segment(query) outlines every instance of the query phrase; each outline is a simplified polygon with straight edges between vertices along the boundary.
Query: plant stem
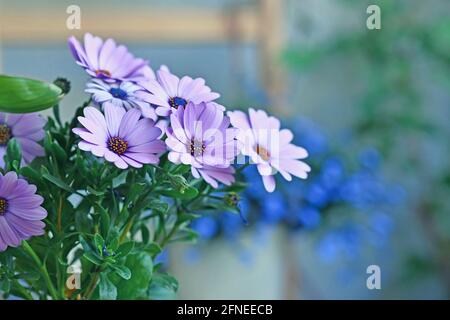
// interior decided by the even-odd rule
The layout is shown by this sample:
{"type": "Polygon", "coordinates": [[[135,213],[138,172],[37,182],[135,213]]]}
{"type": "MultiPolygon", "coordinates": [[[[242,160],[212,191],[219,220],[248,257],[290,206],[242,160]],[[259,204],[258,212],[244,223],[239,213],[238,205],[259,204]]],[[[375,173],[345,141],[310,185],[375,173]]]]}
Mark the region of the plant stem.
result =
{"type": "Polygon", "coordinates": [[[164,237],[160,244],[160,247],[163,248],[165,247],[178,230],[180,226],[179,222],[178,213],[178,209],[177,207],[176,215],[177,217],[175,222],[172,228],[168,234],[164,237]]]}
{"type": "Polygon", "coordinates": [[[43,276],[50,294],[51,296],[54,300],[58,300],[58,295],[56,290],[52,282],[45,264],[42,263],[40,259],[35,252],[28,243],[25,239],[22,243],[23,247],[25,250],[31,257],[34,261],[38,267],[43,276]]]}
{"type": "Polygon", "coordinates": [[[33,296],[31,295],[29,291],[20,284],[17,280],[13,280],[13,283],[14,285],[21,294],[28,300],[34,300],[33,296]]]}
{"type": "Polygon", "coordinates": [[[85,294],[85,299],[88,300],[90,299],[97,285],[98,280],[99,276],[100,270],[96,268],[93,276],[89,284],[85,294]]]}
{"type": "Polygon", "coordinates": [[[62,212],[63,200],[61,196],[59,198],[59,202],[57,214],[57,230],[59,234],[62,230],[62,212]]]}
{"type": "Polygon", "coordinates": [[[133,215],[128,222],[121,235],[120,234],[119,243],[120,245],[125,239],[133,224],[135,219],[136,215],[133,215]]]}
{"type": "Polygon", "coordinates": [[[175,234],[178,231],[179,225],[175,224],[174,226],[164,239],[162,241],[160,245],[161,248],[164,248],[175,234]]]}

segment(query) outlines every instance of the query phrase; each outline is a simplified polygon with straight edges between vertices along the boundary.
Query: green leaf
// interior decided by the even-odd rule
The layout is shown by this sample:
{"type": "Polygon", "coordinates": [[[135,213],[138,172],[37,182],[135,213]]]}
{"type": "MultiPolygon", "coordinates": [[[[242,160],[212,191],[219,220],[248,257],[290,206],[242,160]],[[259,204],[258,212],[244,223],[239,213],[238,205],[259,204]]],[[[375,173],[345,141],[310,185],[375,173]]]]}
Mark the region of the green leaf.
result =
{"type": "Polygon", "coordinates": [[[134,247],[134,243],[133,241],[129,241],[120,245],[116,252],[117,257],[123,257],[127,256],[133,249],[134,247]]]}
{"type": "Polygon", "coordinates": [[[148,294],[149,299],[155,300],[176,299],[176,293],[178,289],[178,283],[176,279],[167,273],[156,272],[153,277],[151,283],[149,287],[148,294]]]}
{"type": "Polygon", "coordinates": [[[100,211],[100,226],[102,235],[106,238],[108,237],[111,221],[110,217],[107,211],[103,209],[101,210],[100,211]]]}
{"type": "Polygon", "coordinates": [[[87,186],[87,191],[91,194],[97,196],[101,196],[105,193],[101,191],[96,191],[96,190],[89,186],[87,186]]]}
{"type": "Polygon", "coordinates": [[[113,236],[110,236],[110,242],[108,246],[107,245],[108,249],[112,252],[114,252],[118,249],[119,243],[118,235],[115,235],[115,234],[114,230],[108,233],[113,236]]]}
{"type": "Polygon", "coordinates": [[[101,274],[100,272],[99,293],[99,298],[102,300],[116,300],[117,296],[117,289],[115,285],[109,280],[107,273],[102,272],[101,274]]]}
{"type": "Polygon", "coordinates": [[[164,214],[169,210],[169,204],[165,202],[158,199],[155,199],[151,200],[148,206],[148,208],[153,209],[151,210],[157,211],[164,214]]]}
{"type": "Polygon", "coordinates": [[[103,251],[103,247],[105,243],[105,242],[101,235],[99,234],[95,234],[94,238],[94,242],[96,247],[100,253],[103,251]]]}
{"type": "Polygon", "coordinates": [[[233,184],[234,185],[224,187],[222,191],[227,192],[234,192],[239,193],[244,191],[247,187],[248,186],[247,183],[241,182],[237,182],[233,184]]]}
{"type": "Polygon", "coordinates": [[[150,234],[148,229],[146,225],[144,224],[143,223],[140,227],[141,234],[142,238],[142,242],[147,245],[150,240],[150,234]]]}
{"type": "Polygon", "coordinates": [[[188,165],[184,165],[182,164],[180,165],[179,165],[174,169],[172,173],[176,175],[182,175],[188,173],[191,169],[192,168],[188,165]]]}
{"type": "Polygon", "coordinates": [[[141,195],[143,191],[146,187],[146,184],[142,183],[134,183],[136,184],[132,184],[129,188],[124,206],[126,206],[130,203],[134,203],[136,201],[137,197],[141,195]]]}
{"type": "Polygon", "coordinates": [[[181,224],[180,225],[188,221],[191,221],[200,217],[200,215],[196,214],[185,213],[181,213],[178,217],[177,222],[177,224],[181,224]]]}
{"type": "Polygon", "coordinates": [[[123,279],[125,280],[129,280],[131,277],[132,276],[131,271],[128,267],[124,266],[111,264],[111,268],[115,271],[115,273],[123,279]]]}
{"type": "Polygon", "coordinates": [[[133,254],[128,255],[125,264],[129,269],[133,270],[132,277],[128,280],[118,279],[115,283],[118,290],[118,299],[138,299],[147,298],[147,291],[152,277],[153,271],[153,265],[152,260],[148,254],[142,252],[133,254]]]}
{"type": "Polygon", "coordinates": [[[160,192],[162,195],[183,200],[188,200],[194,198],[198,195],[198,190],[193,187],[188,187],[184,188],[183,192],[174,190],[161,190],[160,192]]]}
{"type": "Polygon", "coordinates": [[[22,167],[20,171],[23,176],[34,182],[36,181],[40,181],[41,179],[41,174],[30,166],[22,167]]]}
{"type": "Polygon", "coordinates": [[[7,150],[6,154],[8,158],[9,162],[10,161],[16,160],[21,161],[22,156],[21,149],[19,144],[15,138],[14,138],[9,141],[8,142],[7,146],[7,150]]]}
{"type": "Polygon", "coordinates": [[[11,283],[10,279],[5,279],[0,282],[1,285],[0,286],[1,291],[3,291],[5,293],[9,293],[9,292],[11,288],[11,283]]]}
{"type": "Polygon", "coordinates": [[[114,178],[113,179],[112,184],[113,182],[113,187],[114,189],[123,184],[126,183],[126,179],[127,177],[128,171],[124,171],[116,177],[114,178]]]}
{"type": "Polygon", "coordinates": [[[15,137],[8,142],[7,147],[6,154],[4,158],[5,162],[7,166],[7,171],[16,170],[14,171],[19,171],[20,169],[20,165],[22,158],[22,154],[20,146],[16,140],[15,137]]]}
{"type": "Polygon", "coordinates": [[[151,243],[147,245],[145,245],[143,250],[149,254],[153,257],[157,256],[158,254],[162,252],[162,248],[156,243],[151,243]]]}
{"type": "Polygon", "coordinates": [[[91,251],[83,253],[83,257],[85,258],[92,263],[96,265],[101,265],[103,262],[101,258],[98,255],[91,251]]]}
{"type": "Polygon", "coordinates": [[[67,156],[65,150],[55,141],[51,143],[51,149],[56,158],[58,162],[63,163],[65,163],[67,160],[67,156]]]}
{"type": "Polygon", "coordinates": [[[74,193],[74,191],[70,186],[60,179],[50,174],[46,168],[44,167],[41,168],[42,177],[47,180],[64,190],[69,192],[74,193]]]}
{"type": "Polygon", "coordinates": [[[189,229],[185,228],[187,229],[182,229],[178,232],[177,236],[170,241],[171,242],[181,242],[194,243],[197,241],[198,237],[198,233],[193,230],[189,229]]]}
{"type": "Polygon", "coordinates": [[[47,109],[57,105],[63,96],[61,89],[55,85],[45,82],[37,80],[17,77],[13,77],[4,75],[0,75],[0,112],[21,113],[26,113],[35,112],[47,109]]]}

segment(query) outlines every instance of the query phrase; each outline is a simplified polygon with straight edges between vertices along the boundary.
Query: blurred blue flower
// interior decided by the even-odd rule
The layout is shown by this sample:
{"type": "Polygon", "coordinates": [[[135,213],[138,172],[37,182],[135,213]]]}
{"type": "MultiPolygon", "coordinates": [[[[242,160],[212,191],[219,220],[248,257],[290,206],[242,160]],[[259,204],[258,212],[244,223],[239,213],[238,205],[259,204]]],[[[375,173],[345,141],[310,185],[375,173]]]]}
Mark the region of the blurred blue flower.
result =
{"type": "Polygon", "coordinates": [[[344,167],[341,159],[334,157],[326,159],[322,166],[322,169],[320,173],[320,180],[324,187],[328,189],[332,189],[337,187],[341,182],[344,176],[344,167]]]}
{"type": "MultiPolygon", "coordinates": [[[[295,179],[288,184],[280,184],[276,192],[269,194],[265,190],[256,166],[250,166],[243,171],[248,187],[241,195],[239,206],[242,215],[226,213],[205,217],[193,224],[193,228],[199,233],[202,239],[208,240],[219,235],[232,241],[233,247],[238,248],[241,261],[250,262],[252,257],[248,249],[243,251],[237,240],[247,224],[254,229],[253,243],[265,245],[270,229],[276,225],[283,224],[292,231],[311,230],[318,228],[328,217],[347,209],[351,209],[346,221],[336,219],[326,228],[322,228],[317,231],[323,233],[317,238],[316,247],[318,256],[325,261],[332,261],[336,259],[354,259],[366,244],[380,246],[386,243],[394,227],[394,222],[388,211],[390,206],[400,203],[406,197],[403,188],[389,185],[384,180],[379,169],[383,160],[375,148],[366,148],[359,153],[356,165],[351,171],[342,156],[330,150],[324,135],[314,124],[304,119],[295,120],[293,127],[295,143],[306,148],[310,155],[306,160],[313,168],[307,180],[295,179]],[[353,216],[354,211],[364,213],[364,215],[353,216]]],[[[196,257],[199,252],[190,252],[190,256],[196,257]]]]}
{"type": "Polygon", "coordinates": [[[207,240],[212,238],[217,234],[219,229],[219,225],[218,220],[210,216],[203,216],[193,221],[191,225],[192,229],[198,233],[200,239],[207,240]]]}
{"type": "Polygon", "coordinates": [[[319,257],[326,262],[331,262],[339,258],[354,259],[359,253],[362,245],[361,238],[362,234],[360,228],[355,224],[349,223],[349,224],[333,229],[322,237],[317,244],[316,249],[319,257]]]}
{"type": "Polygon", "coordinates": [[[337,242],[336,237],[335,233],[331,232],[326,234],[317,242],[316,249],[318,255],[322,260],[326,262],[330,262],[336,259],[339,250],[338,245],[338,240],[337,242]]]}
{"type": "Polygon", "coordinates": [[[281,192],[275,192],[271,194],[267,194],[265,198],[263,199],[261,204],[262,206],[261,211],[262,209],[262,220],[267,223],[272,224],[277,223],[281,220],[286,216],[287,206],[284,196],[281,192]]]}
{"type": "Polygon", "coordinates": [[[295,142],[299,145],[303,146],[308,152],[310,156],[314,156],[322,154],[327,151],[327,140],[324,134],[313,123],[305,119],[296,119],[295,124],[293,127],[294,129],[295,142]]]}
{"type": "Polygon", "coordinates": [[[329,198],[329,193],[319,181],[314,181],[316,182],[311,183],[306,191],[305,197],[306,199],[310,204],[319,208],[322,208],[328,204],[329,198]]]}
{"type": "Polygon", "coordinates": [[[379,151],[374,148],[365,148],[359,155],[359,161],[362,167],[369,170],[374,170],[378,169],[381,163],[382,159],[380,154],[379,151]]]}
{"type": "Polygon", "coordinates": [[[306,229],[313,229],[319,226],[321,220],[321,216],[319,211],[317,208],[310,206],[306,206],[302,208],[301,208],[298,213],[298,222],[306,229]]]}
{"type": "Polygon", "coordinates": [[[248,223],[248,218],[251,205],[248,198],[246,197],[242,197],[239,202],[238,207],[240,211],[241,218],[244,224],[247,225],[248,223]]]}
{"type": "Polygon", "coordinates": [[[264,187],[260,176],[255,165],[250,165],[252,166],[247,167],[243,172],[245,179],[251,183],[248,184],[245,192],[253,198],[257,198],[262,199],[267,195],[267,193],[264,187]]]}
{"type": "Polygon", "coordinates": [[[244,224],[240,216],[236,214],[226,212],[221,214],[220,215],[220,219],[224,236],[229,239],[234,240],[239,234],[243,228],[244,224]]]}
{"type": "Polygon", "coordinates": [[[372,231],[373,231],[373,235],[371,239],[372,244],[376,246],[380,246],[384,245],[389,238],[392,232],[394,227],[394,223],[392,217],[382,212],[377,212],[372,214],[369,220],[369,225],[372,231]]]}

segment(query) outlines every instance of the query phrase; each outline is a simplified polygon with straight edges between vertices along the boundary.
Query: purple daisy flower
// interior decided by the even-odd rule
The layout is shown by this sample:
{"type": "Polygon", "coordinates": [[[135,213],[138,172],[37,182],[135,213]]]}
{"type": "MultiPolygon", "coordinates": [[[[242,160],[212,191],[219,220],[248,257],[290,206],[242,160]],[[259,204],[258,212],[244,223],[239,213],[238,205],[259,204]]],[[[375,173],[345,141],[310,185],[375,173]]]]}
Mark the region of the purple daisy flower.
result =
{"type": "Polygon", "coordinates": [[[95,78],[103,79],[108,82],[113,82],[116,80],[140,82],[155,78],[154,72],[148,65],[148,61],[134,57],[124,45],[117,45],[113,39],[108,39],[104,41],[100,38],[87,33],[84,35],[84,46],[73,36],[69,38],[68,43],[70,50],[78,65],[84,68],[88,74],[95,78]]]}
{"type": "Polygon", "coordinates": [[[167,136],[166,143],[170,150],[168,157],[170,161],[177,164],[182,163],[187,165],[191,165],[191,170],[194,177],[198,178],[201,176],[214,187],[218,186],[216,180],[228,184],[235,180],[230,176],[235,172],[229,168],[237,153],[237,142],[235,138],[236,129],[229,128],[230,122],[229,118],[224,115],[223,111],[219,108],[203,103],[196,105],[191,102],[185,108],[181,106],[171,114],[170,118],[171,122],[171,126],[166,131],[167,136]]]}
{"type": "Polygon", "coordinates": [[[47,216],[47,211],[41,205],[43,202],[43,198],[36,194],[36,186],[29,184],[26,180],[19,178],[15,172],[9,172],[4,175],[0,173],[0,251],[4,251],[8,246],[12,247],[16,247],[20,245],[22,240],[28,239],[32,236],[38,236],[44,234],[45,223],[41,221],[47,216]]]}
{"type": "Polygon", "coordinates": [[[100,105],[106,102],[109,102],[118,107],[123,107],[127,110],[134,108],[140,109],[144,117],[149,118],[155,121],[158,119],[154,109],[150,104],[143,101],[135,94],[143,88],[131,82],[127,81],[116,83],[108,83],[100,79],[94,79],[90,82],[88,82],[86,92],[92,94],[92,99],[100,105]]]}
{"type": "Polygon", "coordinates": [[[118,168],[125,169],[129,166],[139,168],[146,164],[155,164],[159,163],[159,154],[164,152],[166,149],[165,143],[157,138],[161,135],[161,130],[155,126],[153,120],[146,118],[141,118],[141,112],[137,109],[131,109],[127,111],[122,108],[118,108],[108,102],[104,104],[104,114],[94,107],[86,107],[84,110],[84,117],[78,117],[79,121],[85,128],[74,128],[73,132],[81,137],[83,140],[79,142],[78,147],[82,150],[91,152],[98,157],[103,157],[108,161],[114,163],[118,168]]]}
{"type": "Polygon", "coordinates": [[[181,79],[171,73],[168,68],[163,66],[157,71],[157,79],[151,80],[140,84],[149,92],[143,92],[140,97],[145,101],[157,106],[156,113],[160,116],[166,116],[170,115],[171,111],[181,107],[186,107],[189,102],[197,104],[210,102],[220,97],[219,93],[212,92],[210,88],[205,85],[205,80],[201,78],[192,79],[191,77],[185,76],[181,79]]]}
{"type": "Polygon", "coordinates": [[[307,157],[308,153],[304,148],[296,146],[290,143],[293,139],[293,135],[291,131],[286,129],[280,130],[280,121],[274,117],[270,117],[264,111],[260,110],[249,109],[249,117],[241,111],[228,112],[232,125],[239,130],[236,137],[240,144],[242,154],[248,156],[257,166],[258,172],[262,177],[265,188],[269,192],[274,192],[276,185],[274,174],[277,170],[286,180],[291,181],[293,175],[303,179],[307,179],[307,174],[311,169],[307,164],[299,160],[307,157]]]}
{"type": "Polygon", "coordinates": [[[228,186],[232,185],[235,181],[235,171],[234,167],[230,166],[226,168],[216,167],[212,166],[204,165],[200,168],[191,167],[191,171],[193,176],[197,179],[202,178],[209,184],[214,188],[219,188],[218,181],[228,186]]]}
{"type": "Polygon", "coordinates": [[[0,167],[5,167],[4,158],[8,141],[14,137],[20,146],[22,153],[22,157],[25,164],[31,163],[35,157],[44,156],[44,148],[37,142],[43,139],[45,135],[44,128],[46,120],[37,113],[21,114],[0,113],[0,167]]]}

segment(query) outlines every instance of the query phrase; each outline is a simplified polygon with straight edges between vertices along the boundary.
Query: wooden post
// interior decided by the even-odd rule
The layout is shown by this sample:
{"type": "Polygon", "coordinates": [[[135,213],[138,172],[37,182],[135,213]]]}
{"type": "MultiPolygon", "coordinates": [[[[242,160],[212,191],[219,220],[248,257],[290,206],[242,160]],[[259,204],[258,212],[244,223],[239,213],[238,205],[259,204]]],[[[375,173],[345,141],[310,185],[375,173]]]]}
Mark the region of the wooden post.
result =
{"type": "Polygon", "coordinates": [[[280,54],[284,47],[284,35],[283,16],[284,0],[260,0],[260,36],[261,58],[263,82],[271,104],[271,108],[283,113],[287,113],[285,97],[286,82],[280,59],[280,54]]]}

